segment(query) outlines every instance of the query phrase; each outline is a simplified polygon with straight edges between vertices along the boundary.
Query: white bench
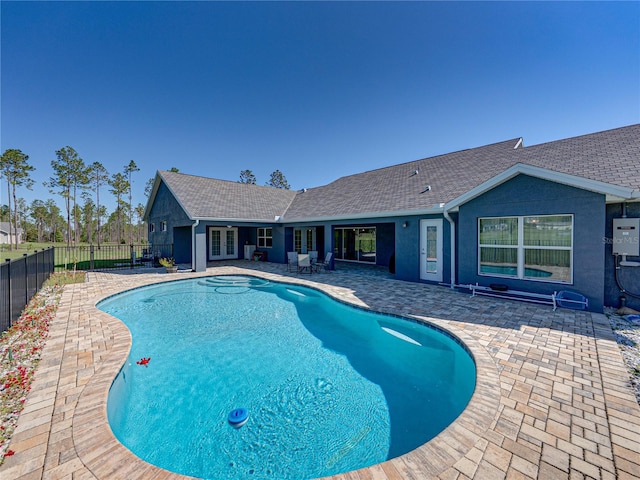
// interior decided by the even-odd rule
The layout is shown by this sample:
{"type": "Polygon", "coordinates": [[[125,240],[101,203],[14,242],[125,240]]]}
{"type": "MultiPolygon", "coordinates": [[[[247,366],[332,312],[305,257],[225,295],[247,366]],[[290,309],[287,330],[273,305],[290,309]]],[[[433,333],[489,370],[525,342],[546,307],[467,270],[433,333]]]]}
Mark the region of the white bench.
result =
{"type": "Polygon", "coordinates": [[[552,294],[543,294],[507,289],[503,290],[480,285],[477,283],[474,285],[470,283],[468,287],[472,292],[472,296],[478,295],[516,300],[534,303],[552,305],[554,312],[558,306],[573,309],[587,309],[589,304],[588,299],[578,293],[565,291],[555,292],[552,294]]]}
{"type": "Polygon", "coordinates": [[[472,296],[478,295],[485,296],[523,301],[533,303],[553,305],[554,312],[557,307],[555,299],[556,293],[550,294],[541,294],[521,291],[508,289],[506,290],[500,290],[485,286],[482,286],[477,283],[475,285],[470,283],[468,287],[472,292],[472,296]]]}

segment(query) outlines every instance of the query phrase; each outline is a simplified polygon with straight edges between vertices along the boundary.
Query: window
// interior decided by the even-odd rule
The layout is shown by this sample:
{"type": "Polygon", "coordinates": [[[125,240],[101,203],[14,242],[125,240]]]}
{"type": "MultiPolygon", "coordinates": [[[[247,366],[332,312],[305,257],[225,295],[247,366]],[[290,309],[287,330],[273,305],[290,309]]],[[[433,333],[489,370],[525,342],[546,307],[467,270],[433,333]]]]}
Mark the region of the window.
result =
{"type": "Polygon", "coordinates": [[[167,223],[166,221],[162,221],[160,224],[161,230],[162,232],[166,232],[167,230],[167,223]]]}
{"type": "Polygon", "coordinates": [[[298,253],[302,253],[302,233],[300,229],[295,229],[294,232],[294,250],[298,253]]]}
{"type": "Polygon", "coordinates": [[[573,215],[545,215],[543,216],[530,216],[487,218],[480,218],[478,223],[479,235],[479,275],[485,275],[511,277],[530,280],[541,280],[564,283],[572,283],[572,257],[573,215]]]}
{"type": "Polygon", "coordinates": [[[315,229],[307,229],[306,234],[306,243],[307,251],[314,251],[315,249],[315,229]]]}
{"type": "Polygon", "coordinates": [[[257,228],[257,246],[260,248],[272,248],[272,228],[257,228]]]}
{"type": "Polygon", "coordinates": [[[155,224],[153,223],[149,223],[149,233],[151,233],[155,232],[155,224]]]}

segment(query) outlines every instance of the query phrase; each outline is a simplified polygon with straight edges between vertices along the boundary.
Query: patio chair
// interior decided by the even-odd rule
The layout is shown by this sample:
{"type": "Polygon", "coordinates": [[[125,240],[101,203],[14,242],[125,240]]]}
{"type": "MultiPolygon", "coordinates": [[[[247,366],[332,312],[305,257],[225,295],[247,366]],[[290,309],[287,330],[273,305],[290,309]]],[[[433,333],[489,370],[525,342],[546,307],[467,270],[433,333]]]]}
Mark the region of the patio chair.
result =
{"type": "Polygon", "coordinates": [[[292,252],[287,252],[287,267],[289,272],[291,272],[298,269],[298,253],[294,251],[292,252]]]}
{"type": "Polygon", "coordinates": [[[318,252],[316,251],[308,251],[312,265],[314,265],[317,263],[318,259],[318,252]]]}
{"type": "Polygon", "coordinates": [[[298,257],[298,273],[302,273],[306,270],[310,275],[312,272],[312,265],[310,260],[310,256],[307,254],[299,254],[298,257]]]}
{"type": "Polygon", "coordinates": [[[145,264],[145,265],[149,264],[153,264],[154,260],[154,256],[150,249],[146,248],[145,247],[142,251],[141,263],[145,264]]]}
{"type": "Polygon", "coordinates": [[[324,261],[319,263],[316,263],[316,271],[318,272],[322,269],[326,271],[326,270],[330,270],[333,253],[332,252],[328,252],[325,257],[324,261]]]}

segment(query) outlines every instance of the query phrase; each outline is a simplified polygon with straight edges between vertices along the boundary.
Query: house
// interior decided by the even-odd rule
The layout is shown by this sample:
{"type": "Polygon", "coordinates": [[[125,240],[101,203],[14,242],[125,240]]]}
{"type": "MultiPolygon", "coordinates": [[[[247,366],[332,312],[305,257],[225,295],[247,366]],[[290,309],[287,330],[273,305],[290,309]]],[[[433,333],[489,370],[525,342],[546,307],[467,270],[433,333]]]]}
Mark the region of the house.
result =
{"type": "MultiPolygon", "coordinates": [[[[12,225],[8,222],[0,222],[0,244],[15,244],[14,229],[12,225]]],[[[18,243],[22,243],[23,228],[17,228],[17,237],[18,243]]]]}
{"type": "Polygon", "coordinates": [[[286,252],[318,250],[320,258],[333,251],[336,262],[353,262],[389,266],[397,279],[415,282],[433,282],[451,286],[474,284],[499,284],[514,290],[548,295],[561,290],[577,291],[589,299],[590,310],[601,311],[605,305],[618,306],[622,303],[640,310],[640,263],[638,234],[640,211],[640,124],[527,147],[519,138],[343,177],[321,187],[290,191],[159,170],[145,212],[151,244],[172,244],[177,262],[190,263],[195,271],[203,271],[209,261],[242,258],[255,247],[272,262],[286,262],[286,252]]]}

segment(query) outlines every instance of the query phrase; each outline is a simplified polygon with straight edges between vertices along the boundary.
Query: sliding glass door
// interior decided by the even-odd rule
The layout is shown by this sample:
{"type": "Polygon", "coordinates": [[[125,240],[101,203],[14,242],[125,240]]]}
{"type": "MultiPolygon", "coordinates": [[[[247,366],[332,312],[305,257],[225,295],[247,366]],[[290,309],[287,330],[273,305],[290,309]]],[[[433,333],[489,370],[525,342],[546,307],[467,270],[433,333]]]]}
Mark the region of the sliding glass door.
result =
{"type": "Polygon", "coordinates": [[[334,255],[336,259],[358,262],[372,263],[376,263],[376,227],[338,227],[334,229],[334,255]]]}

